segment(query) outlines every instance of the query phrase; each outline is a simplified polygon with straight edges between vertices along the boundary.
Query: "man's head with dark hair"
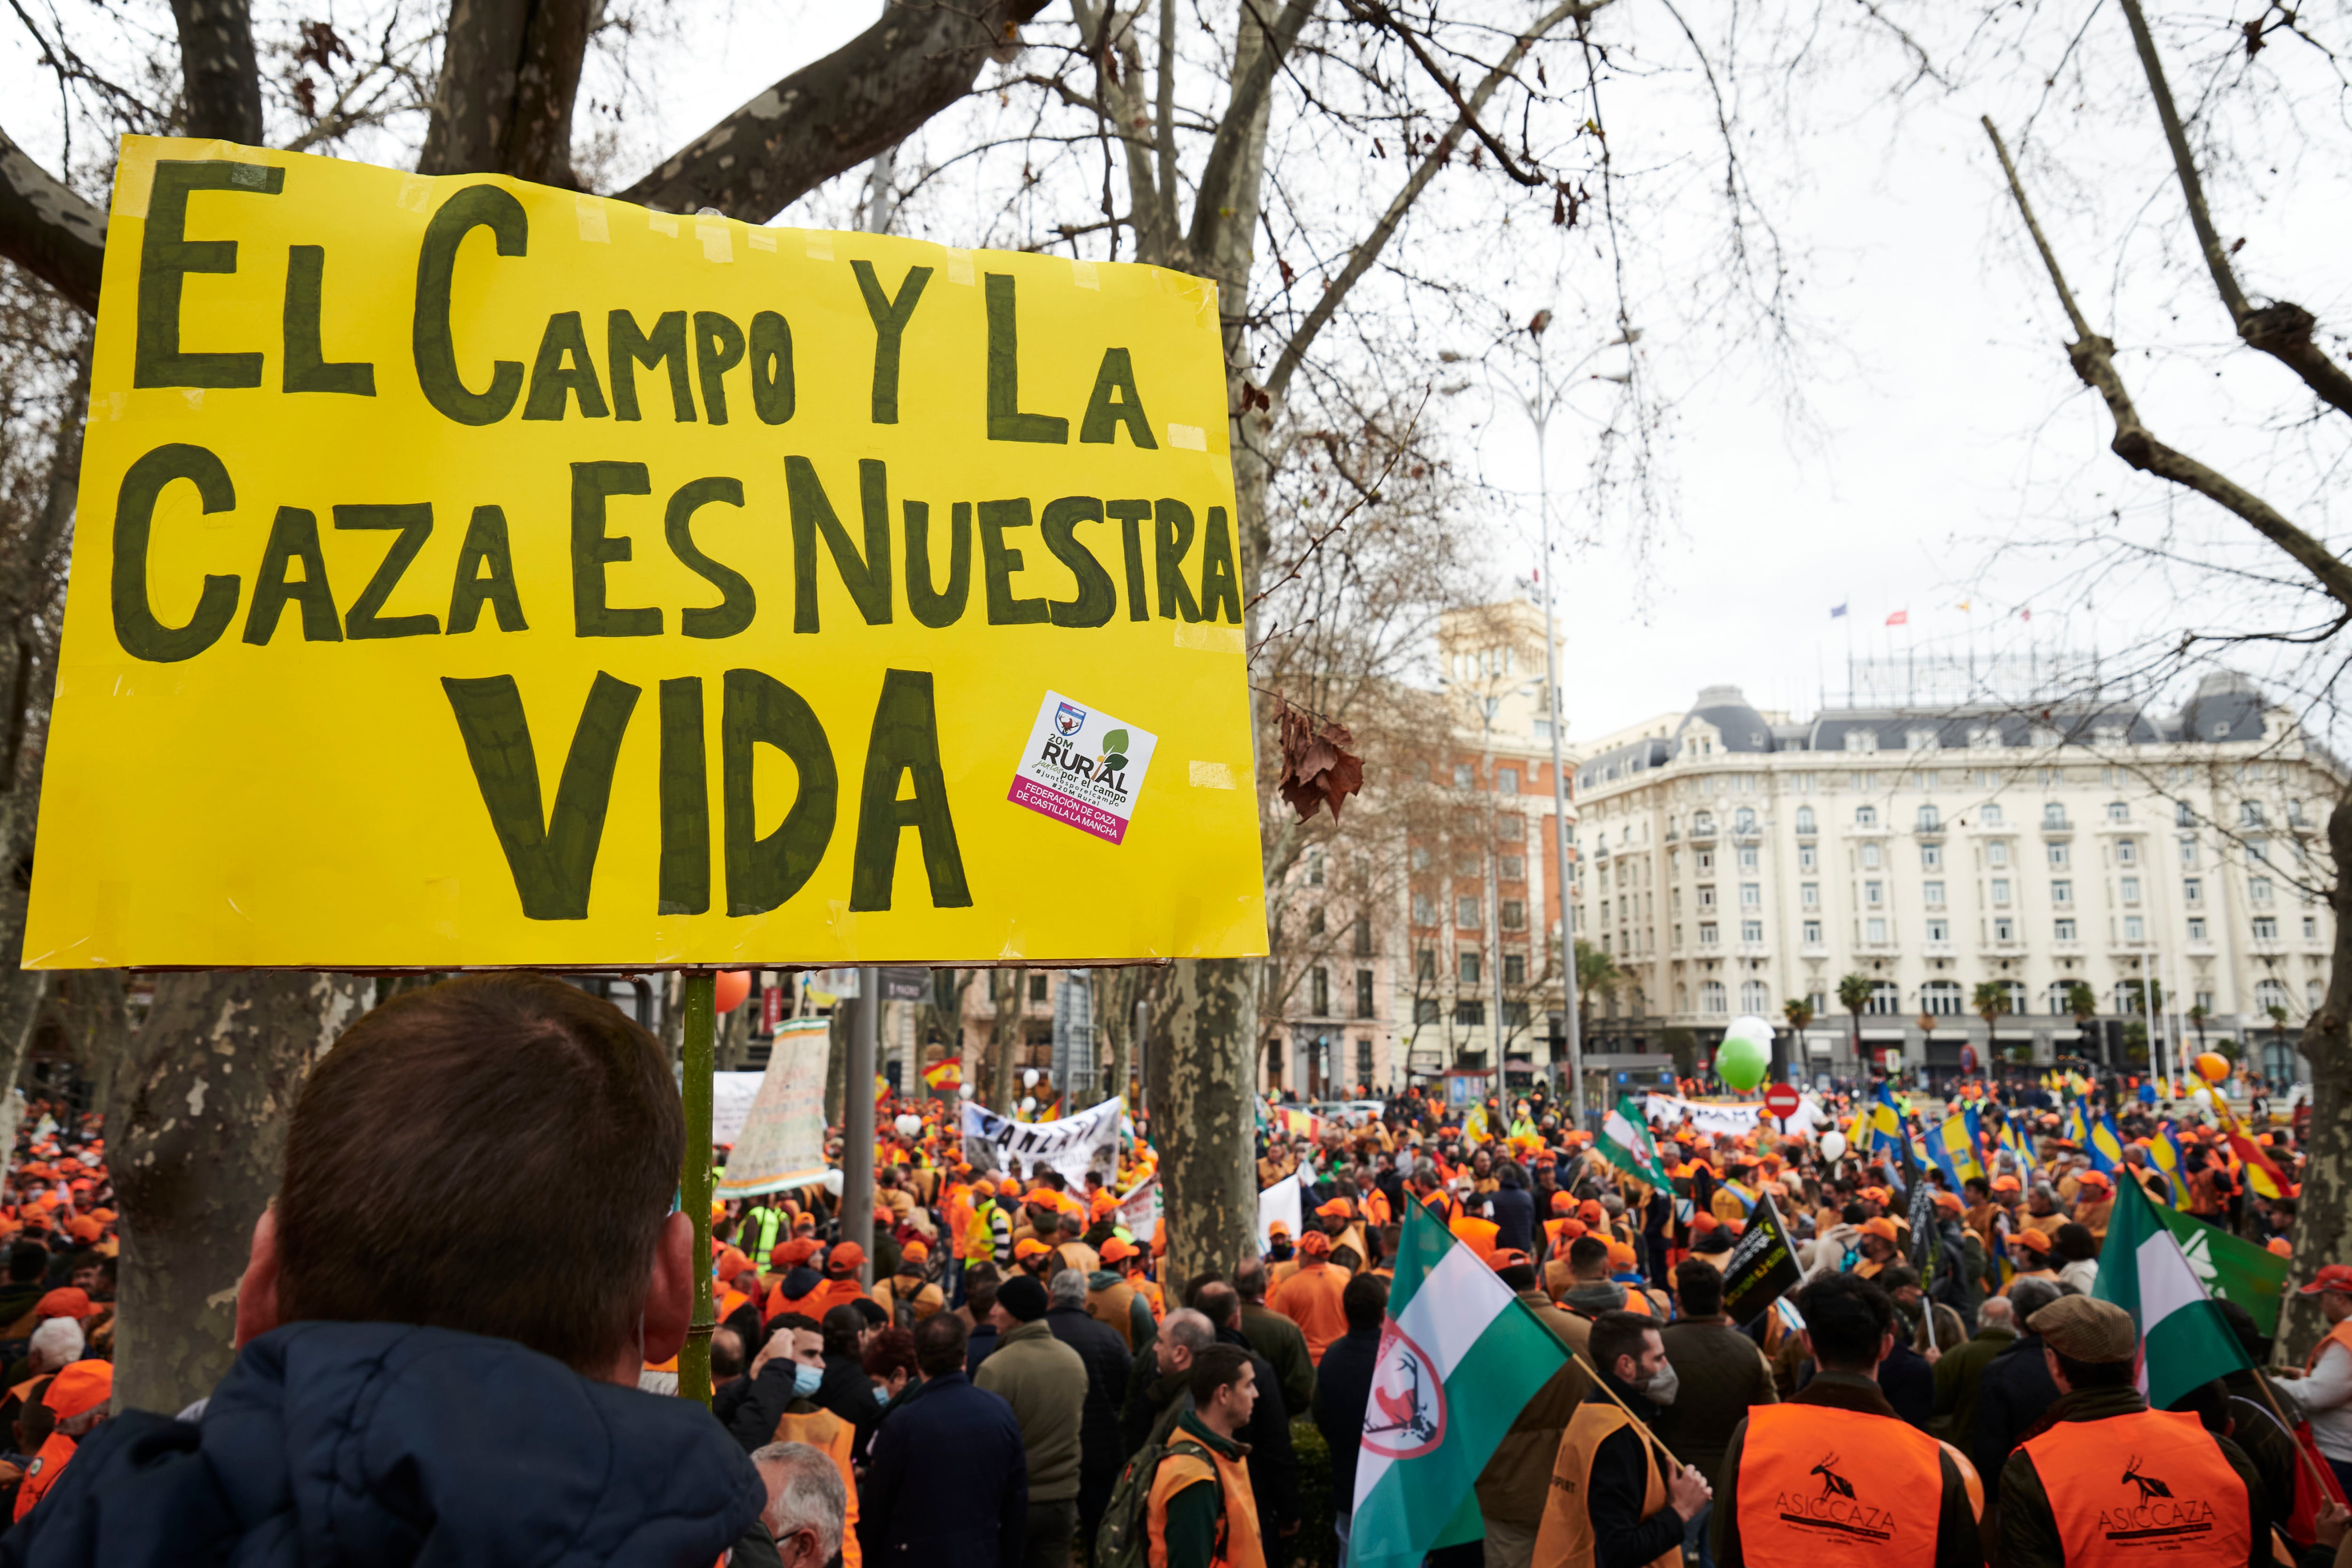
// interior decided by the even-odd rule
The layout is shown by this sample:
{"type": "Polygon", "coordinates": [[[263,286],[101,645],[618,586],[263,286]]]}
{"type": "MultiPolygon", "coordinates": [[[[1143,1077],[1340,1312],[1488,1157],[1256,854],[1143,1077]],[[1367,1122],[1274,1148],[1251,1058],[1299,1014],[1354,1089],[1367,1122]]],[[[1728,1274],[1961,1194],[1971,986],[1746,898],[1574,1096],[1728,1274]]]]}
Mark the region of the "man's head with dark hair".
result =
{"type": "Polygon", "coordinates": [[[2053,1249],[2061,1259],[2070,1262],[2097,1259],[2101,1249],[2089,1228],[2076,1222],[2070,1221],[2060,1226],[2053,1236],[2053,1249]]]}
{"type": "Polygon", "coordinates": [[[928,1380],[965,1370],[969,1332],[961,1319],[952,1312],[940,1311],[917,1324],[913,1331],[915,1357],[922,1375],[928,1380]]]}
{"type": "Polygon", "coordinates": [[[1242,1347],[1220,1343],[1202,1347],[1192,1354],[1189,1387],[1196,1408],[1204,1408],[1213,1404],[1218,1391],[1235,1384],[1251,1365],[1248,1352],[1242,1347]]]}
{"type": "Polygon", "coordinates": [[[2066,1390],[2095,1389],[2120,1389],[2133,1386],[2136,1381],[2135,1366],[2130,1362],[2082,1362],[2056,1352],[2045,1344],[2044,1348],[2066,1390]]]}
{"type": "Polygon", "coordinates": [[[1847,1274],[1830,1274],[1816,1279],[1799,1295],[1798,1303],[1816,1364],[1822,1370],[1874,1375],[1887,1349],[1887,1338],[1894,1331],[1896,1311],[1890,1297],[1874,1282],[1847,1274]]]}
{"type": "Polygon", "coordinates": [[[1606,1278],[1608,1263],[1608,1248],[1606,1241],[1597,1237],[1587,1235],[1574,1239],[1570,1246],[1568,1258],[1570,1273],[1579,1279],[1598,1279],[1606,1278]]]}
{"type": "Polygon", "coordinates": [[[1349,1331],[1379,1329],[1383,1321],[1390,1291],[1389,1281],[1377,1276],[1365,1274],[1352,1277],[1342,1289],[1341,1305],[1349,1331]]]}
{"type": "Polygon", "coordinates": [[[819,1323],[824,1341],[824,1353],[827,1358],[844,1357],[855,1359],[860,1355],[862,1340],[868,1327],[866,1319],[855,1304],[845,1303],[827,1310],[819,1323]]]}
{"type": "Polygon", "coordinates": [[[46,1247],[37,1241],[19,1240],[11,1247],[8,1257],[7,1271],[9,1282],[16,1284],[26,1284],[41,1279],[47,1268],[50,1255],[46,1247]]]}
{"type": "Polygon", "coordinates": [[[2263,1336],[2249,1310],[2241,1303],[2216,1296],[2212,1299],[2214,1306],[2227,1323],[2251,1363],[2257,1368],[2267,1365],[2272,1355],[2273,1341],[2263,1336]]]}
{"type": "Polygon", "coordinates": [[[1531,1262],[1525,1260],[1525,1255],[1521,1253],[1519,1261],[1506,1264],[1496,1268],[1497,1277],[1517,1294],[1535,1290],[1538,1279],[1536,1268],[1531,1262]]]}
{"type": "Polygon", "coordinates": [[[745,1368],[746,1353],[741,1337],[733,1329],[721,1326],[713,1331],[710,1342],[710,1371],[714,1382],[742,1374],[745,1368]]]}
{"type": "Polygon", "coordinates": [[[911,1376],[919,1375],[919,1363],[912,1331],[904,1328],[889,1327],[877,1333],[862,1352],[861,1365],[867,1375],[878,1381],[887,1381],[897,1372],[911,1376]]]}
{"type": "Polygon", "coordinates": [[[1593,1365],[1608,1375],[1631,1385],[1642,1382],[1641,1363],[1657,1342],[1658,1320],[1645,1314],[1616,1310],[1595,1317],[1587,1347],[1593,1365]],[[1627,1357],[1635,1366],[1634,1375],[1628,1376],[1624,1369],[1627,1357]]]}
{"type": "Polygon", "coordinates": [[[691,1311],[691,1220],[672,1208],[685,1133],[677,1089],[656,1040],[609,1003],[548,976],[510,973],[468,975],[402,994],[359,1018],[311,1071],[292,1110],[278,1200],[256,1226],[252,1258],[237,1296],[238,1344],[285,1322],[310,1320],[436,1326],[513,1341],[605,1381],[634,1383],[644,1363],[667,1360],[683,1344],[691,1311]],[[573,1289],[548,1289],[548,1258],[562,1258],[573,1289]]]}
{"type": "Polygon", "coordinates": [[[1202,1284],[1194,1295],[1192,1305],[1217,1328],[1239,1331],[1241,1298],[1234,1287],[1220,1280],[1202,1284]]]}
{"type": "Polygon", "coordinates": [[[976,1323],[988,1323],[1001,1284],[997,1279],[973,1279],[968,1271],[966,1279],[967,1305],[976,1323]]]}
{"type": "Polygon", "coordinates": [[[1267,1268],[1261,1258],[1245,1258],[1235,1268],[1233,1285],[1245,1303],[1263,1304],[1267,1289],[1267,1268]]]}
{"type": "Polygon", "coordinates": [[[1221,1281],[1223,1277],[1221,1270],[1212,1269],[1193,1275],[1185,1284],[1183,1294],[1183,1305],[1197,1308],[1199,1292],[1210,1284],[1221,1281]]]}
{"type": "Polygon", "coordinates": [[[2021,1279],[2012,1281],[2009,1289],[2009,1298],[2015,1314],[2021,1324],[2027,1324],[2035,1312],[2055,1301],[2063,1292],[2056,1281],[2048,1279],[2021,1279]]]}
{"type": "Polygon", "coordinates": [[[2206,1431],[2217,1436],[2228,1436],[2232,1419],[2229,1408],[2230,1394],[2226,1385],[2218,1379],[2190,1388],[2165,1408],[2171,1411],[2195,1414],[2206,1431]]]}
{"type": "Polygon", "coordinates": [[[1675,1277],[1676,1294],[1683,1316],[1693,1318],[1714,1317],[1721,1311],[1723,1294],[1723,1277],[1712,1265],[1686,1259],[1677,1267],[1675,1277]]]}

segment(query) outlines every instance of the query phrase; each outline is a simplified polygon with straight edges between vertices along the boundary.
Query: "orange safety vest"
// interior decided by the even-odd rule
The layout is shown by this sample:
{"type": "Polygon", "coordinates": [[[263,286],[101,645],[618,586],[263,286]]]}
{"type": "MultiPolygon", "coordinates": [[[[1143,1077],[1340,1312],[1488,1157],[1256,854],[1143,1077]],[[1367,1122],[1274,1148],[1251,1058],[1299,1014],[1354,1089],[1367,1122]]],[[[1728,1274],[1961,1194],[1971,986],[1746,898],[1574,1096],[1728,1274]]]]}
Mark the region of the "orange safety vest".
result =
{"type": "Polygon", "coordinates": [[[1814,1405],[1776,1405],[1751,1408],[1737,1482],[1738,1520],[1743,1554],[1755,1568],[1827,1568],[1837,1564],[1892,1568],[1933,1568],[1942,1494],[1938,1444],[1934,1438],[1893,1417],[1814,1405]]]}
{"type": "Polygon", "coordinates": [[[27,1467],[17,1493],[13,1520],[22,1520],[55,1483],[73,1456],[77,1447],[76,1440],[60,1432],[53,1431],[27,1467]]]}
{"type": "MultiPolygon", "coordinates": [[[[1601,1442],[1622,1427],[1633,1426],[1652,1454],[1646,1467],[1642,1518],[1647,1521],[1668,1506],[1663,1452],[1647,1428],[1613,1403],[1587,1402],[1579,1405],[1562,1435],[1531,1559],[1531,1568],[1594,1568],[1596,1554],[1588,1500],[1593,1459],[1601,1442]]],[[[1642,1568],[1680,1568],[1682,1558],[1680,1542],[1642,1568]]]]}
{"type": "Polygon", "coordinates": [[[1628,1284],[1625,1288],[1626,1300],[1622,1310],[1641,1315],[1656,1316],[1654,1304],[1643,1289],[1628,1284]]]}
{"type": "Polygon", "coordinates": [[[1180,1491],[1205,1480],[1220,1487],[1223,1503],[1211,1568],[1265,1568],[1256,1510],[1244,1461],[1226,1458],[1180,1430],[1170,1442],[1148,1494],[1147,1541],[1149,1568],[1167,1568],[1166,1514],[1168,1503],[1180,1491]]]}
{"type": "Polygon", "coordinates": [[[2352,1353],[2352,1318],[2336,1324],[2314,1346],[2307,1358],[2305,1371],[2310,1372],[2315,1369],[2321,1356],[2331,1344],[2343,1346],[2348,1353],[2352,1353]]]}
{"type": "Polygon", "coordinates": [[[846,1490],[846,1505],[839,1550],[844,1568],[857,1568],[862,1559],[856,1534],[858,1517],[857,1493],[851,1459],[856,1428],[833,1412],[820,1408],[798,1415],[788,1412],[781,1416],[771,1440],[778,1443],[801,1442],[824,1450],[835,1465],[846,1490]]]}
{"type": "Polygon", "coordinates": [[[1450,1233],[1468,1246],[1484,1263],[1491,1258],[1500,1227],[1493,1222],[1465,1216],[1454,1218],[1449,1225],[1450,1233]]]}
{"type": "Polygon", "coordinates": [[[2022,1445],[2044,1488],[2069,1568],[2105,1568],[2161,1562],[2168,1568],[2239,1568],[2249,1560],[2252,1543],[2250,1506],[2244,1484],[2193,1414],[2147,1410],[2085,1423],[2060,1422],[2022,1445]]]}

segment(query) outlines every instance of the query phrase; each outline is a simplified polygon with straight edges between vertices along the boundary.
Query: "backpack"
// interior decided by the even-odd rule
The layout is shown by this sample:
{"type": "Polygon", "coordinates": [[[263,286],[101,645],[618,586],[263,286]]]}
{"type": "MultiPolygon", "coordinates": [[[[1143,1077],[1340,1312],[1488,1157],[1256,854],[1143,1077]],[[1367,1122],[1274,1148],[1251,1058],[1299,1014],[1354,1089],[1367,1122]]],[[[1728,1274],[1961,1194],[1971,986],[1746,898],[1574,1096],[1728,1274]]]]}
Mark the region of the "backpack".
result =
{"type": "MultiPolygon", "coordinates": [[[[1179,1434],[1174,1421],[1156,1422],[1151,1435],[1122,1469],[1103,1515],[1095,1543],[1093,1568],[1149,1568],[1149,1500],[1161,1460],[1179,1434]]],[[[1181,1395],[1171,1407],[1179,1410],[1188,1402],[1181,1395]]]]}

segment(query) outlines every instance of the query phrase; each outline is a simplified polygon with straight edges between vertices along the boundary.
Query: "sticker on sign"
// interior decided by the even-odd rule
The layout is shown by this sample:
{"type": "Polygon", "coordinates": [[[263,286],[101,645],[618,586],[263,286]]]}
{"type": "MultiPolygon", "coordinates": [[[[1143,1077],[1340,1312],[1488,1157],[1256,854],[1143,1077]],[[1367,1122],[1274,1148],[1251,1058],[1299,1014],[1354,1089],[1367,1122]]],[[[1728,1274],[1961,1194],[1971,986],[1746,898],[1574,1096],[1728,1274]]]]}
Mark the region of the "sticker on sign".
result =
{"type": "Polygon", "coordinates": [[[1158,739],[1153,733],[1048,689],[1045,696],[1007,798],[1014,803],[1118,845],[1123,841],[1158,739]]]}

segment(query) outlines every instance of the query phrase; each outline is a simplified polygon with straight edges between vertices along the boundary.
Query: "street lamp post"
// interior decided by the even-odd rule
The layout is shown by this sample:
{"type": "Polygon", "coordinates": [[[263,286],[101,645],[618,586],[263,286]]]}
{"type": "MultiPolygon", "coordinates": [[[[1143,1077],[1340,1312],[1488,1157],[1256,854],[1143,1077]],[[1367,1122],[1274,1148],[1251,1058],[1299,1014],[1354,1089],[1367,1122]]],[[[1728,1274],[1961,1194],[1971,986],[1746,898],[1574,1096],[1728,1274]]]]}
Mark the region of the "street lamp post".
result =
{"type": "MultiPolygon", "coordinates": [[[[1486,945],[1490,968],[1489,984],[1493,1010],[1489,1033],[1495,1058],[1493,1066],[1497,1121],[1506,1119],[1507,1101],[1505,1054],[1501,932],[1499,921],[1499,868],[1497,861],[1498,809],[1493,805],[1494,783],[1492,736],[1495,718],[1507,697],[1531,693],[1533,687],[1524,684],[1502,691],[1470,694],[1469,700],[1480,718],[1482,728],[1481,775],[1489,797],[1487,840],[1480,854],[1490,940],[1486,945]]],[[[1447,678],[1440,677],[1441,684],[1453,684],[1447,678]]]]}

